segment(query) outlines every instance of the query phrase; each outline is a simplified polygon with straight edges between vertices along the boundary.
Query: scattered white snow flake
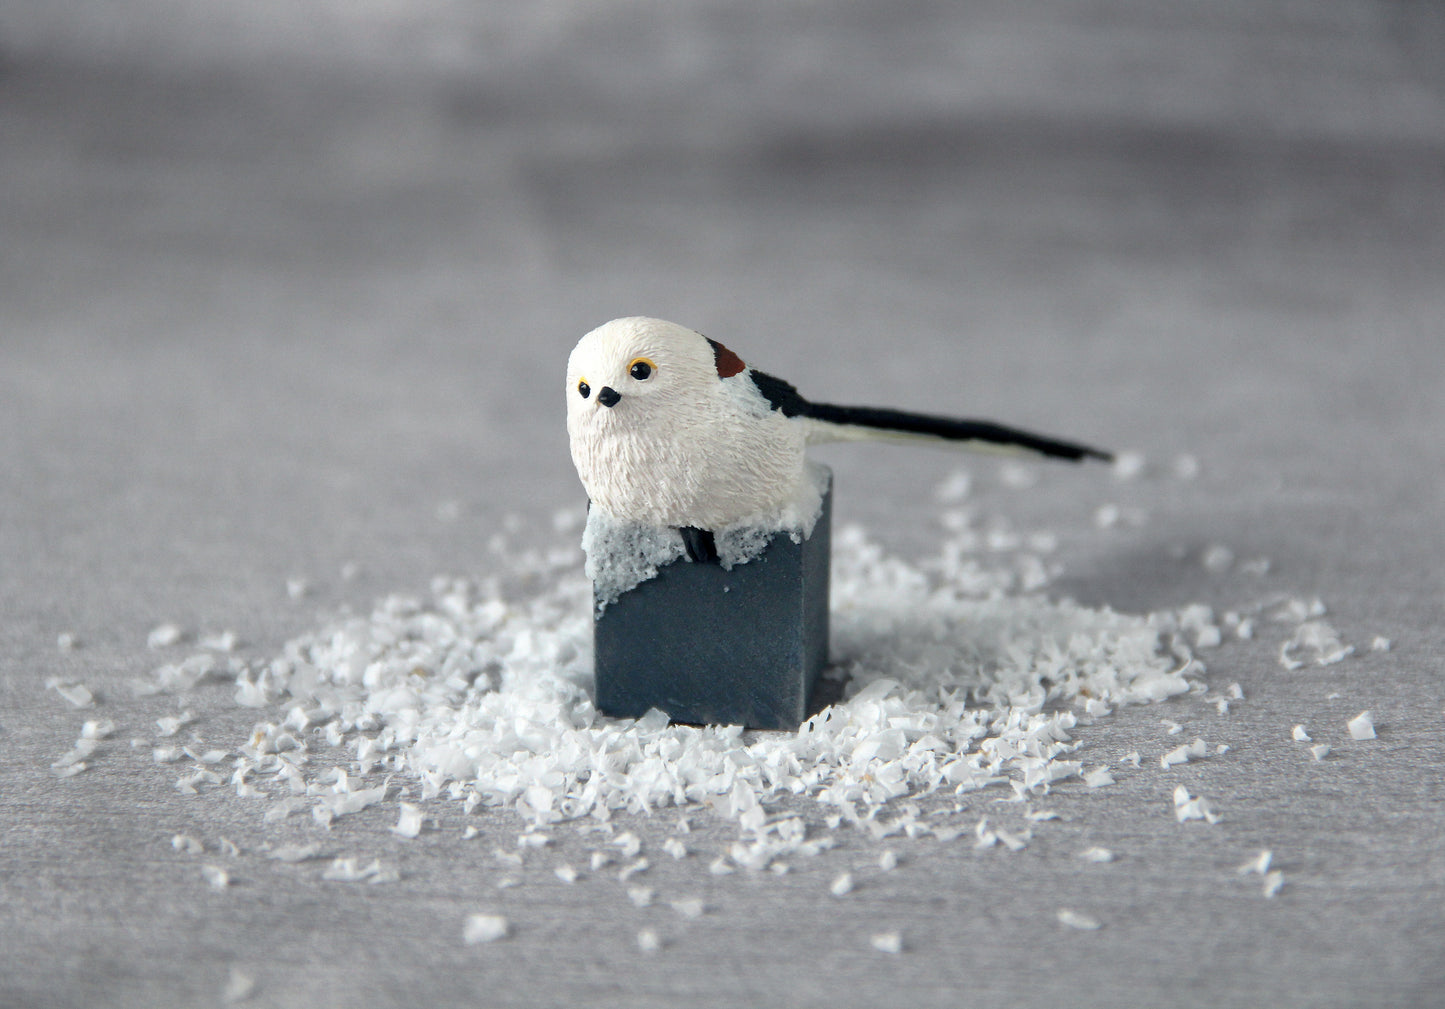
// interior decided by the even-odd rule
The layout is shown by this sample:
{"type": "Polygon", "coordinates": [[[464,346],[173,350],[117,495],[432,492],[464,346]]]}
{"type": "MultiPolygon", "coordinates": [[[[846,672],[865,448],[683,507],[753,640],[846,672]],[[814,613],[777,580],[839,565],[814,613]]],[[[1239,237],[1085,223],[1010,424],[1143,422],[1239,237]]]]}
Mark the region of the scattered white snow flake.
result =
{"type": "Polygon", "coordinates": [[[1135,768],[1139,768],[1141,763],[1141,755],[1136,751],[1131,751],[1120,759],[1120,763],[1125,763],[1129,764],[1135,768]]]}
{"type": "Polygon", "coordinates": [[[640,952],[651,953],[658,951],[663,944],[656,930],[651,928],[643,928],[638,931],[636,941],[640,952]]]}
{"type": "Polygon", "coordinates": [[[75,634],[70,632],[63,632],[57,635],[57,649],[62,652],[69,652],[74,650],[78,644],[78,640],[75,634]]]}
{"type": "Polygon", "coordinates": [[[321,878],[328,881],[380,883],[385,882],[394,882],[400,879],[400,872],[376,859],[363,866],[360,859],[353,857],[338,857],[324,871],[321,878]]]}
{"type": "Polygon", "coordinates": [[[172,763],[181,759],[183,756],[181,749],[173,746],[167,746],[163,747],[157,747],[152,750],[153,761],[157,763],[172,763]]]}
{"type": "Polygon", "coordinates": [[[504,938],[509,934],[510,928],[509,922],[503,915],[484,913],[473,913],[467,917],[463,932],[464,942],[469,945],[488,943],[504,938]]]}
{"type": "Polygon", "coordinates": [[[72,749],[55,760],[51,765],[52,770],[62,771],[75,766],[84,766],[82,762],[89,758],[96,750],[99,744],[96,740],[83,737],[73,745],[72,749]]]}
{"type": "Polygon", "coordinates": [[[1060,909],[1057,913],[1057,919],[1060,924],[1072,929],[1086,931],[1093,931],[1101,928],[1101,923],[1093,917],[1068,909],[1060,909]]]}
{"type": "Polygon", "coordinates": [[[310,591],[310,583],[306,578],[300,577],[293,577],[286,580],[286,591],[288,598],[294,601],[299,600],[306,596],[310,591]]]}
{"type": "Polygon", "coordinates": [[[630,859],[637,857],[643,847],[640,839],[633,831],[626,831],[613,839],[612,844],[618,847],[621,851],[622,857],[630,859]]]}
{"type": "Polygon", "coordinates": [[[295,813],[307,809],[308,803],[306,799],[298,796],[291,796],[282,799],[273,804],[263,815],[263,821],[269,823],[281,821],[286,819],[295,813]]]}
{"type": "Polygon", "coordinates": [[[1279,663],[1288,670],[1297,670],[1310,661],[1321,666],[1337,663],[1354,653],[1355,647],[1343,644],[1336,630],[1324,619],[1312,619],[1300,624],[1292,637],[1280,646],[1279,663]]]}
{"type": "Polygon", "coordinates": [[[1366,709],[1347,722],[1347,727],[1352,740],[1367,740],[1376,738],[1376,734],[1372,712],[1366,709]]]}
{"type": "Polygon", "coordinates": [[[267,852],[267,857],[274,860],[292,864],[319,858],[330,857],[322,851],[321,845],[314,843],[304,845],[294,844],[284,844],[276,847],[267,852]]]}
{"type": "Polygon", "coordinates": [[[183,834],[176,834],[171,839],[171,845],[174,851],[190,854],[202,854],[205,850],[204,845],[201,841],[191,836],[183,834]]]}
{"type": "Polygon", "coordinates": [[[1330,753],[1333,749],[1327,744],[1318,744],[1309,748],[1309,751],[1313,759],[1317,762],[1323,761],[1330,753]]]}
{"type": "Polygon", "coordinates": [[[1098,507],[1094,513],[1094,524],[1101,529],[1110,529],[1117,525],[1120,519],[1121,511],[1118,505],[1107,503],[1098,507]]]}
{"type": "Polygon", "coordinates": [[[1233,700],[1243,700],[1245,696],[1242,687],[1239,683],[1235,682],[1228,687],[1226,693],[1229,698],[1233,700]]]}
{"type": "Polygon", "coordinates": [[[1184,785],[1176,786],[1173,797],[1177,822],[1183,823],[1189,820],[1200,819],[1212,825],[1218,822],[1220,817],[1212,811],[1207,801],[1201,797],[1192,797],[1184,785]]]}
{"type": "Polygon", "coordinates": [[[88,740],[98,740],[107,738],[116,732],[116,725],[112,720],[103,719],[101,720],[90,720],[83,723],[81,731],[81,738],[88,740]]]}
{"type": "Polygon", "coordinates": [[[239,640],[237,634],[231,630],[227,630],[201,637],[198,643],[202,648],[225,653],[233,652],[236,648],[239,640]]]}
{"type": "Polygon", "coordinates": [[[69,763],[60,763],[57,765],[52,765],[52,771],[55,777],[62,778],[68,778],[73,777],[87,770],[89,765],[83,761],[69,763]]]}
{"type": "Polygon", "coordinates": [[[829,889],[831,894],[836,897],[841,897],[846,895],[852,891],[854,887],[854,883],[852,874],[848,872],[844,872],[835,878],[831,884],[829,889]]]}
{"type": "Polygon", "coordinates": [[[474,839],[480,836],[480,831],[475,825],[468,825],[463,829],[462,836],[462,840],[469,840],[474,839]]]}
{"type": "Polygon", "coordinates": [[[361,565],[354,561],[349,561],[342,564],[339,570],[339,574],[342,580],[346,582],[352,582],[360,575],[362,570],[361,565]]]}
{"type": "Polygon", "coordinates": [[[1166,729],[1168,735],[1179,735],[1183,730],[1183,726],[1175,721],[1164,719],[1160,722],[1166,729]]]}
{"type": "Polygon", "coordinates": [[[608,852],[594,850],[590,854],[589,864],[592,871],[596,872],[613,863],[615,858],[608,852]]]}
{"type": "Polygon", "coordinates": [[[1226,744],[1221,743],[1216,745],[1214,751],[1216,755],[1224,755],[1230,751],[1230,747],[1226,744]]]}
{"type": "Polygon", "coordinates": [[[218,843],[218,847],[221,853],[229,857],[238,857],[240,854],[240,848],[233,842],[225,837],[220,837],[218,843]]]}
{"type": "Polygon", "coordinates": [[[638,858],[633,862],[619,870],[618,877],[620,881],[624,882],[631,878],[632,876],[645,871],[650,867],[649,861],[645,858],[638,858]]]}
{"type": "Polygon", "coordinates": [[[1266,557],[1258,557],[1241,562],[1238,566],[1238,570],[1242,573],[1254,577],[1262,577],[1268,574],[1272,566],[1270,559],[1266,557]]]}
{"type": "Polygon", "coordinates": [[[391,828],[391,832],[408,839],[416,838],[421,832],[424,818],[423,812],[419,807],[402,801],[399,805],[399,816],[398,823],[391,828]]]}
{"type": "Polygon", "coordinates": [[[1109,849],[1102,847],[1095,846],[1080,852],[1079,857],[1086,861],[1097,863],[1108,863],[1113,861],[1115,857],[1113,852],[1109,849]]]}
{"type": "Polygon", "coordinates": [[[528,832],[518,836],[517,842],[518,848],[528,848],[539,849],[550,844],[551,840],[550,836],[546,834],[538,832],[528,832]]]}
{"type": "Polygon", "coordinates": [[[1112,471],[1115,478],[1123,481],[1135,479],[1144,473],[1147,463],[1146,457],[1142,453],[1135,451],[1123,451],[1115,454],[1112,471]]]}
{"type": "Polygon", "coordinates": [[[228,979],[221,993],[222,1002],[226,1004],[235,1004],[249,999],[257,992],[257,985],[253,977],[238,967],[231,966],[228,979]]]}
{"type": "Polygon", "coordinates": [[[1392,642],[1390,638],[1382,636],[1375,636],[1371,643],[1371,651],[1378,652],[1389,652],[1392,647],[1392,642]]]}
{"type": "Polygon", "coordinates": [[[89,688],[82,684],[62,680],[53,676],[46,681],[46,687],[52,689],[73,708],[90,708],[95,706],[96,698],[89,688]]]}
{"type": "Polygon", "coordinates": [[[1291,731],[1291,735],[1293,740],[1301,742],[1311,742],[1312,740],[1303,724],[1296,724],[1291,731]]]}
{"type": "Polygon", "coordinates": [[[223,868],[212,864],[202,865],[202,875],[205,881],[212,889],[220,891],[226,890],[230,886],[231,878],[229,872],[223,868]]]}
{"type": "Polygon", "coordinates": [[[1016,852],[1024,849],[1031,838],[1031,834],[1028,830],[1018,834],[997,827],[995,831],[996,838],[1001,842],[1011,851],[1016,852]]]}
{"type": "Polygon", "coordinates": [[[1108,766],[1102,766],[1082,776],[1085,783],[1089,788],[1097,788],[1113,784],[1115,780],[1108,766]]]}
{"type": "Polygon", "coordinates": [[[872,948],[879,952],[896,955],[902,952],[903,946],[901,934],[895,931],[871,934],[869,941],[872,948]]]}
{"type": "Polygon", "coordinates": [[[682,917],[690,920],[700,918],[704,913],[706,909],[704,902],[701,898],[686,898],[668,902],[672,909],[682,917]]]}
{"type": "Polygon", "coordinates": [[[1264,881],[1262,890],[1263,894],[1266,898],[1273,898],[1279,893],[1284,884],[1284,876],[1282,872],[1278,870],[1273,870],[1264,874],[1264,881]]]}
{"type": "Polygon", "coordinates": [[[1263,849],[1253,858],[1240,865],[1236,870],[1239,875],[1247,875],[1252,873],[1262,875],[1268,872],[1272,861],[1272,852],[1267,849],[1263,849]]]}
{"type": "Polygon", "coordinates": [[[1219,544],[1214,544],[1206,547],[1201,556],[1201,564],[1210,572],[1220,574],[1227,572],[1233,565],[1235,557],[1234,553],[1229,547],[1219,544]]]}
{"type": "Polygon", "coordinates": [[[674,859],[679,860],[687,856],[688,850],[685,844],[677,838],[668,838],[662,845],[664,852],[672,856],[674,859]]]}
{"type": "Polygon", "coordinates": [[[716,876],[732,874],[735,870],[725,857],[719,857],[710,862],[708,868],[709,873],[716,876]]]}
{"type": "Polygon", "coordinates": [[[181,627],[173,623],[166,623],[157,626],[150,631],[147,637],[147,646],[151,649],[161,649],[175,645],[183,641],[185,634],[181,627]]]}
{"type": "Polygon", "coordinates": [[[184,727],[194,721],[194,717],[190,711],[185,711],[175,716],[165,716],[156,720],[159,735],[163,737],[173,737],[184,727]]]}
{"type": "Polygon", "coordinates": [[[1166,769],[1172,766],[1189,762],[1192,759],[1201,759],[1208,755],[1208,746],[1202,739],[1196,738],[1193,742],[1176,748],[1161,756],[1161,767],[1166,769]]]}
{"type": "Polygon", "coordinates": [[[652,887],[640,886],[628,887],[628,898],[634,906],[640,908],[648,907],[653,903],[655,892],[652,887]]]}
{"type": "Polygon", "coordinates": [[[895,852],[891,849],[886,849],[879,855],[878,862],[880,869],[886,872],[891,871],[898,866],[898,858],[895,852]]]}
{"type": "Polygon", "coordinates": [[[1249,619],[1244,619],[1240,621],[1235,630],[1236,637],[1240,640],[1245,641],[1252,640],[1254,636],[1254,621],[1249,619]]]}
{"type": "Polygon", "coordinates": [[[553,871],[556,878],[564,883],[571,884],[576,882],[579,877],[577,870],[569,864],[564,863],[555,867],[553,871]]]}

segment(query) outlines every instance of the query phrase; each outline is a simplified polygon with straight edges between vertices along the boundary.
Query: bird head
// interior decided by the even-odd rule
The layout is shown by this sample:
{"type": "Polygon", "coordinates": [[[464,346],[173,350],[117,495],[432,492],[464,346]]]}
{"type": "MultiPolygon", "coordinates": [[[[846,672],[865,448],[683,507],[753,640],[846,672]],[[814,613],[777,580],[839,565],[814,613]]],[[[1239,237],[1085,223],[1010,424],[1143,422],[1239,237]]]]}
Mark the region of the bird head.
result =
{"type": "Polygon", "coordinates": [[[585,431],[603,431],[646,424],[665,424],[682,419],[676,413],[718,381],[713,349],[702,335],[672,323],[641,316],[610,321],[584,336],[570,354],[567,371],[568,425],[574,436],[585,431]]]}

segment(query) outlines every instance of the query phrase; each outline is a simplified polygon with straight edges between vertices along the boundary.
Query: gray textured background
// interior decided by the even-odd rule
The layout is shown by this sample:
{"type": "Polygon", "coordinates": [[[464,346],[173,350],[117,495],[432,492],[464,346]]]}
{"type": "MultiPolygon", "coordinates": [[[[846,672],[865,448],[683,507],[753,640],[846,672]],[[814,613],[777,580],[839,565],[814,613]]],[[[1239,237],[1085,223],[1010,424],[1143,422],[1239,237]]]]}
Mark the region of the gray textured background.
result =
{"type": "MultiPolygon", "coordinates": [[[[1428,3],[1257,0],[1182,8],[1146,2],[533,4],[488,12],[462,3],[9,2],[0,6],[0,1006],[212,1006],[235,965],[257,978],[254,1005],[1425,1006],[1445,1003],[1445,715],[1442,710],[1445,424],[1445,19],[1428,3]],[[306,840],[305,827],[262,825],[259,808],[219,794],[177,795],[173,772],[126,748],[175,702],[131,699],[124,682],[157,664],[144,639],[158,622],[237,631],[259,657],[343,604],[486,568],[488,541],[511,512],[540,518],[581,500],[562,434],[561,367],[578,334],[613,316],[640,312],[687,322],[818,397],[970,412],[1145,453],[1155,474],[1120,485],[1104,470],[1050,469],[1026,492],[976,463],[978,507],[1060,535],[1064,594],[1138,612],[1199,600],[1228,608],[1280,591],[1326,599],[1335,626],[1365,653],[1332,667],[1284,672],[1268,640],[1210,655],[1210,684],[1246,690],[1227,718],[1190,702],[1121,712],[1086,731],[1089,755],[1162,751],[1164,717],[1233,750],[1199,765],[1050,797],[1064,816],[1021,854],[900,841],[903,866],[837,901],[827,882],[877,856],[861,838],[787,875],[709,877],[696,857],[651,871],[660,894],[703,894],[714,910],[692,924],[633,909],[603,878],[564,887],[537,861],[525,886],[498,894],[486,849],[460,841],[461,811],[438,805],[443,830],[408,843],[386,833],[394,810],[338,823],[337,843],[399,861],[404,880],[374,888],[317,883],[317,871],[244,856],[228,893],[212,893],[168,839],[306,840]],[[48,766],[98,713],[121,726],[85,774],[57,781],[48,766]],[[1212,574],[1191,558],[1212,542],[1274,562],[1265,578],[1212,574]],[[1215,827],[1174,823],[1168,798],[1176,780],[1208,795],[1226,819],[1215,827]],[[487,948],[459,942],[465,914],[489,907],[509,914],[517,935],[487,948]],[[1267,846],[1288,883],[1273,901],[1233,868],[1267,846]],[[44,680],[75,677],[104,696],[98,712],[70,711],[44,680]],[[1141,528],[1096,529],[1093,508],[1111,502],[1149,513],[1141,528]],[[1350,745],[1342,724],[1363,707],[1375,710],[1379,740],[1350,745]],[[1317,765],[1288,736],[1303,721],[1337,752],[1317,765]],[[1062,905],[1100,917],[1099,933],[1066,933],[1053,918],[1062,905]],[[655,921],[671,942],[654,958],[636,953],[635,930],[655,921]],[[1118,864],[1085,868],[1073,854],[1089,843],[1116,849],[1118,864]],[[866,936],[901,929],[904,955],[874,955],[866,936]],[[1202,462],[1198,480],[1171,478],[1168,462],[1186,451],[1202,462]],[[315,588],[294,602],[284,583],[301,575],[315,588]]],[[[834,448],[839,514],[914,557],[932,535],[930,490],[955,461],[932,452],[834,448]]],[[[234,744],[253,721],[216,687],[190,700],[207,741],[234,744]]],[[[700,822],[700,845],[725,843],[729,831],[700,822]]]]}

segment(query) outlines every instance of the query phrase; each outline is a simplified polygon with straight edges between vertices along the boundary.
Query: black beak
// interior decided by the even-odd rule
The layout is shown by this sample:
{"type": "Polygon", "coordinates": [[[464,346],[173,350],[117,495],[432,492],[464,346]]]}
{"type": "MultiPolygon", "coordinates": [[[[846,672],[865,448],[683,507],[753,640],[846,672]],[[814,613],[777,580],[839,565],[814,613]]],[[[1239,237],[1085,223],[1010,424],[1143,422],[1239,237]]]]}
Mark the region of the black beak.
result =
{"type": "Polygon", "coordinates": [[[621,395],[610,387],[604,387],[598,392],[597,399],[602,406],[610,408],[620,401],[621,395]]]}

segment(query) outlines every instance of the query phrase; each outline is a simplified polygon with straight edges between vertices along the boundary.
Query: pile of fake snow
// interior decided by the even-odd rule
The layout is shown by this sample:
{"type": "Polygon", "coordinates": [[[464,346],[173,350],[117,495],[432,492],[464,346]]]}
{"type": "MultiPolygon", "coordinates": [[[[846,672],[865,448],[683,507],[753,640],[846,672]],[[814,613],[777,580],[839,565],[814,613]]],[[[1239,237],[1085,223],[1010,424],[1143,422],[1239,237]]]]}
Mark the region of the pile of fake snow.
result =
{"type": "Polygon", "coordinates": [[[428,599],[388,596],[367,616],[344,618],[289,643],[280,657],[237,675],[237,701],[252,708],[279,706],[282,712],[257,726],[231,780],[239,793],[258,794],[254,782],[279,778],[322,823],[381,801],[387,789],[367,777],[399,772],[419,783],[422,799],[446,795],[476,807],[508,807],[536,825],[670,807],[707,807],[737,823],[751,842],[731,852],[736,863],[759,869],[779,854],[816,846],[801,819],[769,817],[768,806],[793,795],[813,798],[829,820],[867,821],[897,797],[994,788],[1023,797],[1046,793],[1055,782],[1086,777],[1072,737],[1078,710],[1094,714],[1202,689],[1192,649],[1204,619],[1197,610],[1134,616],[1049,599],[1037,592],[1048,580],[1047,564],[1032,553],[976,553],[976,533],[960,527],[932,561],[919,565],[888,556],[857,529],[843,529],[834,541],[832,674],[848,677],[842,699],[791,733],[674,725],[659,711],[635,720],[599,715],[591,700],[591,587],[567,551],[518,557],[516,574],[532,574],[531,591],[504,590],[505,577],[435,580],[428,599]],[[320,741],[349,749],[350,774],[309,753],[320,741]]]}

